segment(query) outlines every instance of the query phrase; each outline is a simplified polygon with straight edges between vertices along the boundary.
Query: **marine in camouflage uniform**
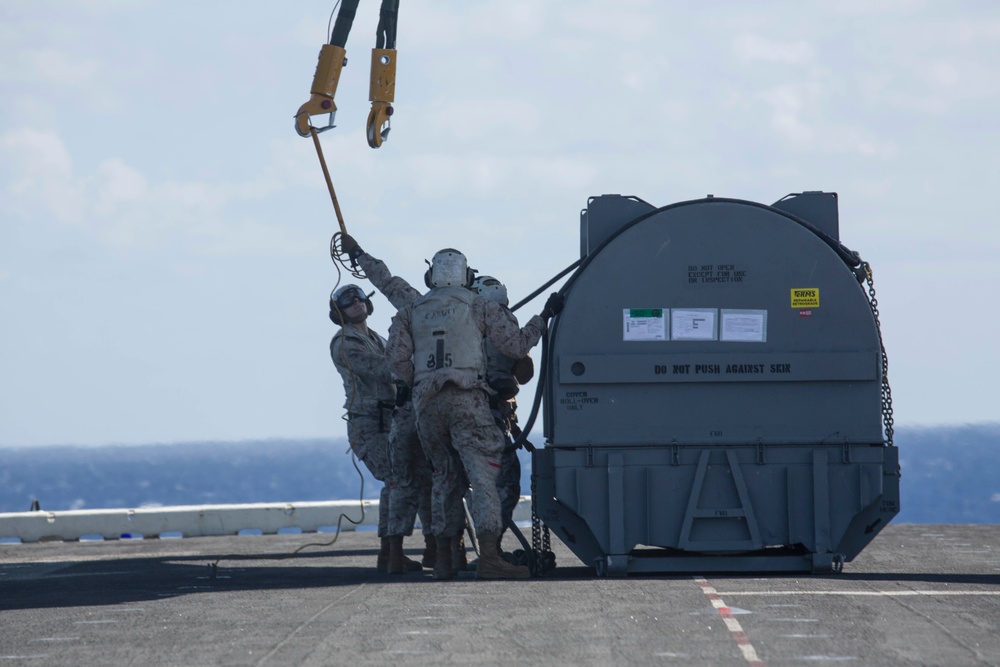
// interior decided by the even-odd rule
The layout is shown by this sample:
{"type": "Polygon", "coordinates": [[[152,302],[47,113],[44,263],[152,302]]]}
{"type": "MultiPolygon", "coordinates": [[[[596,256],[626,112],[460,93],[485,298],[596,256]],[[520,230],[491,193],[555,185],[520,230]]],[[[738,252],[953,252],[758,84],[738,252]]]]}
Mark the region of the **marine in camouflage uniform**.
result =
{"type": "MultiPolygon", "coordinates": [[[[511,311],[468,290],[472,277],[463,254],[449,248],[436,253],[426,279],[432,290],[401,310],[394,316],[386,351],[393,375],[412,387],[418,431],[433,465],[432,529],[438,545],[434,578],[447,579],[454,575],[450,562],[453,541],[465,524],[446,514],[446,508],[455,504],[447,495],[456,491],[454,457],[441,454],[454,448],[472,485],[470,508],[479,538],[480,556],[476,574],[477,578],[528,578],[528,568],[511,566],[498,557],[495,543],[502,527],[500,501],[496,486],[505,442],[492,417],[488,396],[493,393],[485,381],[486,365],[484,338],[493,343],[501,352],[514,359],[523,358],[544,332],[546,319],[536,315],[521,329],[511,311]]],[[[561,297],[555,294],[542,312],[550,316],[561,310],[561,297]]]]}
{"type": "Polygon", "coordinates": [[[330,300],[330,318],[342,328],[333,336],[330,345],[331,358],[344,383],[348,438],[351,449],[367,468],[374,478],[381,482],[378,534],[381,541],[378,569],[383,570],[387,567],[389,527],[390,489],[393,483],[389,454],[388,441],[391,412],[395,402],[396,388],[387,366],[385,352],[385,339],[367,327],[366,319],[373,309],[370,300],[357,285],[345,285],[334,292],[330,300]]]}
{"type": "MultiPolygon", "coordinates": [[[[521,385],[531,380],[534,375],[534,365],[530,355],[516,361],[501,352],[487,339],[485,345],[487,361],[486,382],[496,392],[490,398],[490,406],[494,419],[504,438],[504,447],[497,484],[501,507],[502,524],[496,547],[500,553],[503,535],[512,519],[521,494],[521,467],[514,441],[521,435],[517,423],[517,403],[515,397],[518,393],[521,385]]],[[[505,308],[509,305],[506,287],[496,278],[486,275],[479,275],[474,279],[472,288],[483,297],[496,302],[505,308]]]]}
{"type": "MultiPolygon", "coordinates": [[[[388,440],[389,457],[393,478],[388,511],[388,536],[393,537],[410,536],[413,531],[415,517],[419,516],[425,540],[423,566],[433,567],[435,551],[431,527],[431,467],[418,436],[414,411],[408,387],[400,386],[396,398],[388,440]]],[[[391,274],[385,263],[363,250],[353,238],[346,234],[341,237],[341,246],[344,252],[359,264],[366,276],[396,309],[402,308],[422,295],[404,279],[391,274]]],[[[397,560],[395,542],[390,542],[390,562],[397,560]]]]}

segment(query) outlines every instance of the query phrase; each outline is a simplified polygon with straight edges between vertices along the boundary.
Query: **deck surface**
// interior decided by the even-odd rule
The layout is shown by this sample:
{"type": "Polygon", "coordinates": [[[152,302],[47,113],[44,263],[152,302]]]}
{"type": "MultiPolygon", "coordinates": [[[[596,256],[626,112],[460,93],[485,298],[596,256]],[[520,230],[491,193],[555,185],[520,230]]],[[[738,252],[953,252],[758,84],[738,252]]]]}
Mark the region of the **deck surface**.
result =
{"type": "MultiPolygon", "coordinates": [[[[598,578],[554,539],[558,568],[547,577],[525,581],[486,582],[465,571],[454,581],[436,582],[428,572],[391,576],[374,572],[377,538],[372,532],[343,533],[334,545],[309,547],[294,557],[287,557],[302,545],[329,541],[334,535],[318,534],[0,545],[0,665],[65,665],[69,666],[454,664],[459,665],[790,665],[817,664],[892,665],[1000,665],[1000,525],[899,525],[887,527],[840,575],[683,575],[598,578]],[[219,560],[214,578],[210,565],[219,560]]],[[[408,553],[416,557],[419,538],[408,539],[408,553]]]]}

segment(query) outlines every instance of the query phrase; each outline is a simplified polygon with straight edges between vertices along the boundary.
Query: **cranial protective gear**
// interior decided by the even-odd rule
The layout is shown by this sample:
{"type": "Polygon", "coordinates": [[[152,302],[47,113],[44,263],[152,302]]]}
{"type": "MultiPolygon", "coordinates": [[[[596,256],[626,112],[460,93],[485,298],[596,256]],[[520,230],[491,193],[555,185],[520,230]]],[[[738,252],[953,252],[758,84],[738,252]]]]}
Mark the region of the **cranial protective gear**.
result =
{"type": "Polygon", "coordinates": [[[439,251],[433,257],[430,267],[425,273],[425,284],[430,288],[450,286],[470,288],[476,271],[468,267],[465,255],[455,249],[447,248],[439,251]]]}
{"type": "Polygon", "coordinates": [[[492,301],[499,303],[504,306],[508,306],[509,304],[506,287],[497,279],[491,276],[481,275],[475,277],[472,283],[472,289],[482,296],[492,301]]]}
{"type": "Polygon", "coordinates": [[[362,321],[373,313],[373,305],[370,298],[371,294],[367,295],[364,292],[359,286],[352,284],[347,284],[335,290],[330,297],[330,319],[336,324],[342,326],[347,319],[345,315],[344,311],[351,306],[355,298],[360,299],[366,305],[366,313],[363,317],[347,321],[358,322],[362,321]]]}

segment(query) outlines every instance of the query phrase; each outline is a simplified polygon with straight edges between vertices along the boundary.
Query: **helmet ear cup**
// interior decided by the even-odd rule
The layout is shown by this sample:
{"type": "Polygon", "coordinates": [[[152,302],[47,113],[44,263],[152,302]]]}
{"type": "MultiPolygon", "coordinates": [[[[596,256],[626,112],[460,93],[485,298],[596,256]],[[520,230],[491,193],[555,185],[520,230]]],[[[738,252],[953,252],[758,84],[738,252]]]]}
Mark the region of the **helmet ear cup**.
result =
{"type": "Polygon", "coordinates": [[[368,315],[371,316],[374,310],[373,303],[369,297],[365,301],[367,312],[368,315]]]}
{"type": "Polygon", "coordinates": [[[331,297],[330,301],[330,305],[329,316],[331,321],[335,324],[339,326],[343,326],[343,318],[342,314],[340,310],[333,299],[331,297]]]}
{"type": "Polygon", "coordinates": [[[424,281],[425,285],[429,288],[433,288],[431,281],[431,270],[430,268],[425,271],[424,277],[424,281]]]}

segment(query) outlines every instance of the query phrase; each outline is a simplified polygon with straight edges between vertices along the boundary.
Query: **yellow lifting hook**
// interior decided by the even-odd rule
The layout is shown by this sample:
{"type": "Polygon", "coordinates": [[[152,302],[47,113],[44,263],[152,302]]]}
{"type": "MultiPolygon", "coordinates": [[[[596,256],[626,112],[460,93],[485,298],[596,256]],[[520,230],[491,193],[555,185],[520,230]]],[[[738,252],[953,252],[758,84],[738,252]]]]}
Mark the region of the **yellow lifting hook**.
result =
{"type": "Polygon", "coordinates": [[[303,137],[309,137],[313,128],[310,121],[311,116],[327,113],[330,114],[328,125],[314,129],[319,132],[334,128],[333,124],[337,108],[334,99],[341,71],[347,62],[345,48],[331,44],[325,44],[321,48],[312,86],[310,99],[300,107],[295,116],[295,125],[297,133],[303,137]]]}
{"type": "Polygon", "coordinates": [[[390,130],[390,118],[393,113],[392,103],[394,99],[396,71],[396,49],[372,48],[370,88],[369,97],[372,104],[367,123],[367,138],[370,148],[379,148],[387,138],[390,130]]]}

